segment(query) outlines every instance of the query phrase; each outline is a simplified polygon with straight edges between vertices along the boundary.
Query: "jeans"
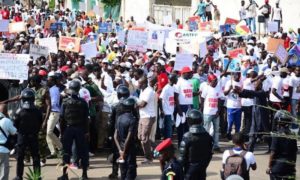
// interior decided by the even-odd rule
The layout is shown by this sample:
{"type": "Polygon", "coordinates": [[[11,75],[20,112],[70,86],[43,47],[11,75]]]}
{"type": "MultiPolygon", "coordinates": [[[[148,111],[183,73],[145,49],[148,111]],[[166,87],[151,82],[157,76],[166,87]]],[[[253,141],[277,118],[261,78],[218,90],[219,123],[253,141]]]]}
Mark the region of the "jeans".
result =
{"type": "Polygon", "coordinates": [[[248,18],[248,25],[252,33],[256,34],[256,18],[254,17],[250,17],[252,18],[248,18]]]}
{"type": "Polygon", "coordinates": [[[254,106],[244,106],[243,105],[242,110],[244,114],[243,127],[243,134],[248,136],[251,128],[252,120],[252,107],[254,106]]]}
{"type": "MultiPolygon", "coordinates": [[[[299,100],[293,99],[291,101],[291,112],[294,117],[297,118],[297,117],[299,113],[297,109],[299,102],[299,100]]],[[[292,129],[296,129],[298,128],[298,124],[297,123],[293,123],[291,126],[292,129]]],[[[292,120],[295,121],[297,120],[292,120]]]]}
{"type": "Polygon", "coordinates": [[[274,20],[274,22],[277,22],[278,26],[278,32],[280,30],[281,22],[280,20],[274,20]]]}
{"type": "Polygon", "coordinates": [[[214,149],[219,148],[219,125],[220,121],[219,120],[219,116],[217,115],[204,115],[204,128],[205,128],[207,132],[209,132],[211,123],[212,121],[213,125],[214,133],[213,132],[214,145],[214,149]]]}
{"type": "Polygon", "coordinates": [[[3,180],[8,180],[9,178],[9,153],[0,153],[0,179],[3,180]]]}
{"type": "Polygon", "coordinates": [[[227,134],[230,134],[232,129],[233,123],[235,126],[235,133],[240,132],[241,120],[241,108],[228,108],[227,111],[227,117],[228,123],[227,134]]]}
{"type": "Polygon", "coordinates": [[[207,21],[206,20],[206,14],[204,13],[202,14],[200,14],[198,15],[202,21],[203,22],[207,21]]]}
{"type": "Polygon", "coordinates": [[[165,139],[170,138],[172,138],[172,127],[173,123],[172,119],[172,115],[165,115],[164,120],[164,130],[163,128],[164,137],[165,139]]]}
{"type": "Polygon", "coordinates": [[[50,151],[52,155],[55,154],[55,147],[59,150],[63,149],[62,148],[62,144],[60,140],[54,133],[54,131],[55,127],[59,120],[59,117],[60,113],[58,112],[51,112],[49,118],[47,122],[47,131],[46,140],[50,151]]]}

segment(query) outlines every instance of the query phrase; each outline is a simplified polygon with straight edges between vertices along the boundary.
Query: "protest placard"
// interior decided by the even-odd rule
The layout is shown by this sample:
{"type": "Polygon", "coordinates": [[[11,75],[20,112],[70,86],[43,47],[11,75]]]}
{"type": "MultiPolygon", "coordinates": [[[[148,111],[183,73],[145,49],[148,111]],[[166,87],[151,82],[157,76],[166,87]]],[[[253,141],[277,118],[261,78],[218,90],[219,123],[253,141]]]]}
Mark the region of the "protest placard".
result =
{"type": "Polygon", "coordinates": [[[236,58],[246,54],[245,49],[243,48],[236,48],[238,49],[234,49],[227,52],[227,54],[230,56],[228,57],[235,58],[236,58]]]}
{"type": "Polygon", "coordinates": [[[76,38],[72,37],[61,36],[59,40],[59,50],[60,50],[68,52],[79,52],[80,50],[80,38],[76,38]]]}
{"type": "Polygon", "coordinates": [[[40,57],[42,56],[47,57],[49,53],[48,47],[44,46],[37,45],[33,44],[30,44],[30,49],[29,53],[31,57],[32,55],[33,59],[34,60],[35,60],[40,57]]]}
{"type": "Polygon", "coordinates": [[[8,32],[9,30],[9,20],[0,20],[0,32],[8,32]]]}
{"type": "Polygon", "coordinates": [[[20,81],[27,80],[28,78],[28,63],[30,59],[30,55],[28,54],[16,54],[4,53],[0,53],[0,79],[13,80],[22,80],[20,81]]]}
{"type": "Polygon", "coordinates": [[[189,29],[192,31],[194,31],[198,30],[199,23],[200,21],[200,17],[199,16],[195,16],[193,17],[189,17],[189,29]]]}
{"type": "Polygon", "coordinates": [[[133,51],[135,51],[146,52],[147,48],[148,33],[146,32],[141,31],[137,31],[129,30],[128,32],[127,45],[127,49],[133,51]]]}
{"type": "Polygon", "coordinates": [[[86,11],[86,6],[85,2],[79,2],[79,10],[82,11],[86,11]]]}
{"type": "Polygon", "coordinates": [[[281,64],[285,64],[286,61],[288,57],[288,53],[284,47],[280,44],[278,44],[278,46],[274,54],[279,60],[281,63],[281,64]]]}
{"type": "Polygon", "coordinates": [[[170,25],[172,25],[173,21],[172,19],[172,15],[170,14],[169,14],[163,17],[163,23],[165,26],[170,25]]]}
{"type": "Polygon", "coordinates": [[[51,53],[57,53],[58,51],[57,46],[57,42],[55,37],[51,37],[49,38],[45,38],[39,39],[39,45],[42,46],[48,47],[48,52],[51,53]]]}
{"type": "Polygon", "coordinates": [[[270,33],[274,32],[278,32],[278,22],[273,21],[269,21],[268,24],[267,28],[268,26],[268,32],[272,32],[270,33]]]}
{"type": "Polygon", "coordinates": [[[9,26],[9,33],[18,33],[26,30],[25,27],[25,23],[23,22],[13,22],[15,23],[10,23],[9,26]]]}
{"type": "Polygon", "coordinates": [[[50,29],[53,31],[57,31],[59,29],[63,29],[63,23],[61,22],[53,22],[52,24],[51,22],[50,29]]]}
{"type": "Polygon", "coordinates": [[[97,45],[96,42],[92,42],[90,43],[82,44],[81,47],[81,52],[83,52],[85,56],[86,59],[90,59],[96,57],[96,56],[98,53],[97,49],[97,45]]]}
{"type": "Polygon", "coordinates": [[[166,52],[173,54],[176,54],[177,52],[177,41],[173,39],[168,38],[166,39],[165,40],[165,48],[166,52]]]}
{"type": "Polygon", "coordinates": [[[229,18],[227,17],[224,24],[238,24],[239,22],[240,21],[232,18],[229,18]]]}
{"type": "Polygon", "coordinates": [[[200,43],[199,42],[197,39],[192,40],[189,44],[181,44],[179,47],[179,52],[182,53],[193,54],[199,56],[200,43]]]}
{"type": "Polygon", "coordinates": [[[45,20],[44,28],[49,29],[50,29],[51,24],[56,22],[53,20],[47,20],[46,22],[45,20]]]}
{"type": "Polygon", "coordinates": [[[284,45],[284,40],[281,39],[269,38],[267,45],[267,51],[273,53],[277,50],[278,45],[281,44],[283,47],[284,45]]]}
{"type": "Polygon", "coordinates": [[[204,41],[200,43],[199,46],[200,56],[198,56],[202,58],[205,57],[207,55],[208,51],[206,41],[204,41]]]}
{"type": "Polygon", "coordinates": [[[178,53],[177,55],[176,53],[176,58],[174,68],[174,70],[179,71],[181,71],[183,67],[187,66],[191,68],[192,69],[193,60],[194,60],[193,54],[184,54],[178,53]]]}
{"type": "Polygon", "coordinates": [[[119,31],[117,34],[117,38],[119,43],[123,46],[125,45],[125,41],[126,35],[125,31],[119,31]]]}
{"type": "Polygon", "coordinates": [[[30,18],[28,18],[27,21],[27,23],[32,27],[36,26],[34,25],[36,24],[34,19],[30,18]]]}
{"type": "Polygon", "coordinates": [[[229,63],[230,63],[228,67],[227,72],[241,72],[241,59],[237,58],[231,60],[231,62],[228,58],[224,58],[223,61],[223,69],[227,69],[226,68],[228,64],[229,63]]]}
{"type": "Polygon", "coordinates": [[[226,32],[230,32],[231,28],[231,25],[230,24],[226,24],[224,25],[220,25],[219,29],[220,27],[220,31],[221,33],[226,32]]]}
{"type": "Polygon", "coordinates": [[[154,31],[149,31],[148,34],[148,42],[147,40],[148,49],[150,49],[162,51],[163,49],[164,39],[165,33],[164,31],[160,31],[152,30],[154,31]]]}
{"type": "Polygon", "coordinates": [[[112,23],[108,23],[104,22],[101,23],[100,21],[98,25],[99,25],[98,33],[107,33],[112,32],[112,23]]]}

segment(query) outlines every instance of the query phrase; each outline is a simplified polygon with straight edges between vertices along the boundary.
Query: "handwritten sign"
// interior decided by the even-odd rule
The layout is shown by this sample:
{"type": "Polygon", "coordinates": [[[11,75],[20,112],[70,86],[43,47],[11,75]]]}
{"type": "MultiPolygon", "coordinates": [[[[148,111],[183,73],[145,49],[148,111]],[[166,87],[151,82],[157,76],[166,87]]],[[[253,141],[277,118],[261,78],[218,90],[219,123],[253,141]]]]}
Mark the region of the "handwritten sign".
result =
{"type": "Polygon", "coordinates": [[[284,47],[280,44],[279,44],[276,51],[274,55],[278,58],[281,63],[281,64],[285,64],[286,61],[288,57],[288,53],[284,47]]]}
{"type": "Polygon", "coordinates": [[[59,40],[59,50],[65,51],[68,52],[79,52],[80,50],[80,38],[75,38],[71,37],[61,36],[59,40]]]}
{"type": "Polygon", "coordinates": [[[51,53],[57,53],[58,51],[57,46],[57,42],[55,37],[51,37],[49,38],[45,38],[39,39],[39,45],[41,46],[48,47],[48,52],[51,53]]]}
{"type": "Polygon", "coordinates": [[[267,51],[273,53],[277,50],[278,45],[281,44],[283,47],[284,45],[284,40],[281,39],[269,38],[267,45],[267,51]]]}
{"type": "Polygon", "coordinates": [[[192,40],[189,44],[181,44],[180,47],[179,52],[181,53],[185,53],[199,55],[200,44],[199,44],[198,40],[194,39],[196,40],[192,40]]]}
{"type": "Polygon", "coordinates": [[[246,54],[245,51],[245,49],[243,48],[240,48],[236,49],[228,51],[228,55],[232,58],[236,58],[246,54]]]}
{"type": "Polygon", "coordinates": [[[137,31],[129,30],[128,32],[127,45],[127,49],[133,51],[135,51],[146,52],[147,48],[148,33],[146,32],[141,31],[137,31]]]}
{"type": "Polygon", "coordinates": [[[97,49],[97,45],[96,42],[92,42],[90,43],[82,44],[81,47],[81,51],[85,54],[85,58],[88,59],[92,59],[90,58],[96,57],[96,56],[98,53],[97,49]]]}
{"type": "Polygon", "coordinates": [[[49,53],[48,47],[44,46],[37,45],[33,44],[30,44],[30,49],[29,53],[31,57],[32,56],[34,60],[35,60],[40,57],[42,56],[47,57],[49,53]]]}
{"type": "Polygon", "coordinates": [[[0,32],[8,32],[9,30],[9,20],[0,20],[0,32]]]}
{"type": "Polygon", "coordinates": [[[278,32],[279,31],[278,26],[278,22],[273,21],[269,21],[268,24],[268,32],[278,32]]]}
{"type": "Polygon", "coordinates": [[[223,69],[226,69],[227,65],[228,66],[227,72],[241,72],[241,59],[238,58],[234,59],[233,58],[230,62],[228,58],[224,58],[223,61],[223,69]],[[228,63],[230,63],[229,66],[228,65],[228,63]]]}
{"type": "Polygon", "coordinates": [[[148,43],[147,41],[148,49],[150,49],[162,51],[163,49],[164,39],[165,35],[165,31],[160,31],[152,30],[154,31],[149,31],[148,34],[148,43]]]}
{"type": "Polygon", "coordinates": [[[10,23],[9,26],[9,33],[18,33],[26,30],[25,27],[25,23],[23,22],[13,22],[15,23],[10,23]]]}
{"type": "Polygon", "coordinates": [[[192,66],[194,58],[192,54],[182,54],[180,53],[176,55],[175,65],[174,66],[174,70],[179,71],[181,71],[183,67],[186,67],[187,66],[191,68],[192,70],[192,66]]]}
{"type": "Polygon", "coordinates": [[[16,54],[4,53],[0,53],[0,79],[19,80],[27,80],[28,78],[28,67],[27,65],[30,59],[30,55],[26,54],[16,54]]]}

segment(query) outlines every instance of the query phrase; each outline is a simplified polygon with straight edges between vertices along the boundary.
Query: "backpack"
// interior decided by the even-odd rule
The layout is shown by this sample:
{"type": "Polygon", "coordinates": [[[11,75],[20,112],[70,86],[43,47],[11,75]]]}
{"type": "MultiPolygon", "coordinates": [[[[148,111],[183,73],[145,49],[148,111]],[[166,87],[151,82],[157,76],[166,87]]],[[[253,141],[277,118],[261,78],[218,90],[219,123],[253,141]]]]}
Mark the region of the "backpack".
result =
{"type": "Polygon", "coordinates": [[[234,174],[237,175],[242,176],[240,177],[246,178],[248,174],[247,165],[246,161],[244,157],[246,154],[248,152],[243,150],[240,154],[236,154],[232,151],[234,150],[231,150],[229,151],[230,155],[226,160],[224,167],[224,179],[228,178],[229,176],[234,174]]]}
{"type": "MultiPolygon", "coordinates": [[[[4,131],[0,125],[0,132],[3,133],[3,134],[7,140],[6,141],[4,144],[0,144],[0,146],[3,146],[10,150],[14,149],[16,144],[17,144],[17,137],[14,135],[8,135],[7,137],[7,135],[4,131]]],[[[1,117],[0,121],[2,119],[1,117]]]]}

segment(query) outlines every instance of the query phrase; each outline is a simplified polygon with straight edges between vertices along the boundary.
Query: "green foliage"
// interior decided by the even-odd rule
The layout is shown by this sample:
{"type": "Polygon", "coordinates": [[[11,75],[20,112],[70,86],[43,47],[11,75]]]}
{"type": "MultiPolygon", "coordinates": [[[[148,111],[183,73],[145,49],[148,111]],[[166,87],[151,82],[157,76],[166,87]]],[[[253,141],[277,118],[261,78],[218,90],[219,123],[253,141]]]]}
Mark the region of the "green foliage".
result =
{"type": "Polygon", "coordinates": [[[26,173],[25,179],[28,180],[40,180],[42,178],[41,173],[41,171],[35,171],[31,168],[28,168],[29,172],[26,173]]]}
{"type": "Polygon", "coordinates": [[[115,6],[119,4],[121,4],[121,0],[101,0],[102,3],[106,6],[110,6],[111,7],[115,6]]]}
{"type": "Polygon", "coordinates": [[[55,0],[50,0],[49,3],[49,8],[52,10],[56,9],[55,8],[55,0]]]}

